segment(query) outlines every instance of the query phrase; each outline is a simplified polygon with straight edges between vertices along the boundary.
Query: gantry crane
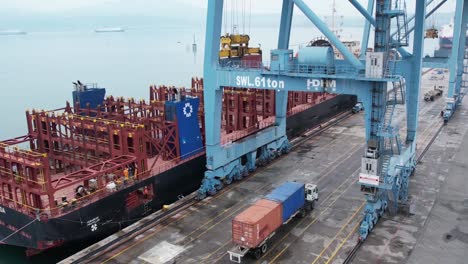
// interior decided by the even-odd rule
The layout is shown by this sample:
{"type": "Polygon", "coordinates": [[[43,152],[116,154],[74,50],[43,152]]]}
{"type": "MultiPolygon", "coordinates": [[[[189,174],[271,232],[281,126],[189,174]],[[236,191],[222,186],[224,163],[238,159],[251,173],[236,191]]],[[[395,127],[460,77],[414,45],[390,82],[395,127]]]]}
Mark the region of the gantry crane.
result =
{"type": "Polygon", "coordinates": [[[323,92],[327,93],[356,95],[359,101],[364,103],[367,147],[362,158],[362,167],[359,176],[359,183],[367,201],[360,229],[360,239],[365,239],[386,209],[396,209],[399,203],[407,201],[409,177],[416,167],[416,138],[417,134],[424,33],[426,14],[426,7],[431,1],[415,1],[415,14],[412,18],[407,17],[405,2],[400,0],[369,0],[367,9],[363,7],[355,0],[348,0],[366,18],[360,58],[356,58],[306,3],[302,0],[283,0],[278,44],[278,48],[271,51],[271,64],[253,68],[242,68],[219,64],[218,58],[223,12],[224,0],[209,0],[207,21],[204,74],[205,86],[204,94],[205,104],[207,170],[199,192],[200,199],[209,194],[213,194],[234,179],[241,179],[247,172],[255,170],[257,160],[266,161],[289,151],[290,146],[286,133],[286,111],[288,91],[323,92]],[[276,120],[274,125],[232,143],[221,145],[221,111],[223,87],[241,87],[276,90],[276,120]],[[293,11],[295,7],[304,13],[307,17],[345,58],[336,60],[331,47],[305,47],[302,53],[308,56],[295,58],[289,45],[293,11]],[[406,103],[406,139],[401,141],[398,127],[393,121],[395,105],[399,103],[406,103]],[[375,29],[375,40],[372,52],[366,52],[368,46],[371,24],[375,29]],[[409,33],[413,31],[412,53],[403,48],[409,45],[409,33]],[[414,27],[408,28],[409,21],[414,19],[414,27]]]}
{"type": "Polygon", "coordinates": [[[449,85],[446,101],[446,108],[443,112],[444,121],[448,122],[453,115],[457,107],[461,103],[464,96],[468,90],[468,81],[464,80],[464,74],[468,74],[468,68],[465,64],[465,59],[467,59],[466,52],[466,36],[468,17],[468,1],[464,0],[457,0],[456,5],[454,21],[454,32],[452,42],[452,48],[451,55],[448,61],[449,62],[446,68],[448,68],[450,72],[449,85]]]}

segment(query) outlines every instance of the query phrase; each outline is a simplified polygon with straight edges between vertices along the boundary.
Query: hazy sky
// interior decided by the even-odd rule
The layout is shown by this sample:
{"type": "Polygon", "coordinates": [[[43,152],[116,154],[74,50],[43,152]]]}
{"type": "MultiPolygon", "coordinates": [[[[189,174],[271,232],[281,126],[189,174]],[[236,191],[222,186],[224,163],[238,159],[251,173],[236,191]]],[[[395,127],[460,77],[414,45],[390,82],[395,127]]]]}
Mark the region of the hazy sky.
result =
{"type": "MultiPolygon", "coordinates": [[[[206,8],[207,0],[0,0],[1,9],[21,13],[53,13],[84,12],[88,12],[97,13],[101,11],[105,13],[112,11],[119,13],[140,14],[158,14],[165,13],[169,11],[185,13],[206,8]]],[[[245,2],[246,10],[251,10],[253,14],[262,13],[279,13],[282,0],[225,0],[225,6],[231,7],[235,2],[240,10],[245,2]]],[[[323,15],[331,14],[332,6],[332,1],[328,0],[325,5],[323,0],[304,0],[311,5],[316,13],[323,15]]],[[[347,0],[336,0],[337,14],[346,16],[358,14],[347,0]]],[[[455,0],[448,0],[446,4],[440,10],[443,12],[453,12],[455,4],[455,0]]],[[[409,12],[413,11],[414,0],[407,0],[409,12]]],[[[358,0],[365,6],[368,0],[358,0]]],[[[439,0],[435,0],[434,2],[439,2],[439,0]]]]}

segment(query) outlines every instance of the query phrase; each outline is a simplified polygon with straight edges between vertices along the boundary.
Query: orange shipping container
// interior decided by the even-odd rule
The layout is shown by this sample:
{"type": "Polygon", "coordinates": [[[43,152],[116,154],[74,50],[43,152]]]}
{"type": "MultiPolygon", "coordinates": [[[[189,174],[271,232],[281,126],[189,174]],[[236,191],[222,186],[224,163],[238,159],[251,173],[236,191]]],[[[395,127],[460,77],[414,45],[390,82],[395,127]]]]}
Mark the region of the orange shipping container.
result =
{"type": "Polygon", "coordinates": [[[282,207],[280,203],[264,199],[261,199],[238,215],[232,220],[232,241],[236,244],[248,248],[255,248],[279,227],[282,225],[282,207]]]}

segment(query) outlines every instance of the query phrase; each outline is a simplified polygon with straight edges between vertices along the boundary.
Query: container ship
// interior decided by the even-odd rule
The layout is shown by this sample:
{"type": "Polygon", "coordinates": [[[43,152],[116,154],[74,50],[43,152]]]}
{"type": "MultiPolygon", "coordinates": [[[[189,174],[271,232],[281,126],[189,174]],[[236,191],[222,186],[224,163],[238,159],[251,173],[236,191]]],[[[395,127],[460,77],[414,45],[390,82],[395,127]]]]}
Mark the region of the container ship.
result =
{"type": "Polygon", "coordinates": [[[27,32],[20,30],[2,30],[1,32],[0,30],[0,35],[26,35],[27,33],[27,32]]]}
{"type": "MultiPolygon", "coordinates": [[[[148,100],[137,100],[111,96],[106,96],[106,90],[95,85],[85,85],[79,81],[74,84],[73,103],[66,103],[63,108],[48,111],[40,110],[26,111],[27,135],[0,141],[0,243],[26,248],[26,255],[37,254],[45,250],[72,242],[104,237],[123,228],[198,189],[204,176],[206,161],[204,147],[203,79],[193,78],[190,89],[150,85],[148,100]]],[[[275,92],[271,91],[225,87],[223,99],[223,142],[232,142],[265,127],[274,125],[275,107],[275,92]]],[[[352,108],[356,102],[355,96],[297,92],[290,92],[288,102],[287,133],[289,137],[295,137],[337,114],[352,108]]],[[[220,52],[220,63],[262,64],[261,50],[248,48],[244,42],[249,39],[230,36],[223,41],[230,41],[220,52]]]]}
{"type": "MultiPolygon", "coordinates": [[[[434,56],[437,57],[441,57],[446,58],[450,56],[453,43],[454,25],[453,21],[450,23],[442,26],[440,31],[438,35],[439,39],[439,49],[435,51],[434,56]]],[[[468,35],[465,39],[465,43],[468,44],[468,35]]]]}
{"type": "Polygon", "coordinates": [[[118,32],[122,32],[126,31],[122,28],[118,27],[109,27],[105,28],[99,28],[95,29],[95,33],[106,33],[118,32]]]}

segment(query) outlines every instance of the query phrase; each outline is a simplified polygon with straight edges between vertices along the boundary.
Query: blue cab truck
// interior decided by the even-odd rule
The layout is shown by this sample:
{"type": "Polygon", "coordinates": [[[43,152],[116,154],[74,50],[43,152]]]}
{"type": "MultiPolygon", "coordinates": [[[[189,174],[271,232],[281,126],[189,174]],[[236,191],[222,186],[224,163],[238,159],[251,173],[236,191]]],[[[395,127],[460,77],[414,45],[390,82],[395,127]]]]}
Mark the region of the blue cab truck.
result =
{"type": "Polygon", "coordinates": [[[292,218],[298,214],[302,217],[305,217],[307,211],[311,211],[314,207],[315,203],[318,199],[318,190],[317,185],[309,183],[307,184],[296,182],[285,182],[270,192],[270,193],[264,197],[269,200],[275,201],[282,204],[282,208],[283,224],[287,224],[292,218]]]}

